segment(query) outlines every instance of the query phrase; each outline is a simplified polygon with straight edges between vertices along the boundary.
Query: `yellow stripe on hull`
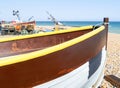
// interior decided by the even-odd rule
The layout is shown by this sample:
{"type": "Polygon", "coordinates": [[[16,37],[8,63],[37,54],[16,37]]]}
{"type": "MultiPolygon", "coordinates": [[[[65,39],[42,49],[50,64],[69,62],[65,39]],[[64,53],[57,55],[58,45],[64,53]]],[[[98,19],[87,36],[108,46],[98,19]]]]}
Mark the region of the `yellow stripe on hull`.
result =
{"type": "MultiPolygon", "coordinates": [[[[105,28],[106,27],[102,26],[97,29],[85,34],[81,36],[66,42],[53,46],[42,50],[36,51],[29,53],[17,55],[6,57],[0,58],[0,66],[3,66],[12,64],[21,62],[33,59],[39,57],[44,56],[48,54],[56,52],[62,50],[66,48],[74,45],[87,39],[97,34],[105,29],[105,28]]],[[[53,33],[48,33],[44,34],[44,36],[50,34],[48,35],[52,34],[56,34],[59,32],[55,32],[53,33]]],[[[33,37],[33,35],[27,35],[29,36],[26,35],[27,36],[23,38],[27,38],[31,37],[30,36],[33,37]]],[[[12,40],[20,39],[23,37],[18,38],[20,37],[16,38],[15,38],[12,40]]],[[[62,31],[61,29],[61,33],[64,33],[62,31]]],[[[88,29],[87,27],[86,29],[88,29]]],[[[74,30],[73,28],[72,30],[74,30]]],[[[67,31],[66,29],[65,31],[67,31]]],[[[40,36],[39,34],[38,36],[40,36]]],[[[37,37],[36,35],[35,37],[37,37]]],[[[9,39],[8,41],[10,41],[9,39]]]]}
{"type": "Polygon", "coordinates": [[[10,36],[9,38],[7,37],[0,38],[0,42],[4,42],[16,40],[24,39],[37,37],[41,36],[45,36],[49,35],[58,34],[70,32],[82,30],[92,29],[94,27],[92,26],[86,26],[82,27],[79,27],[67,29],[57,31],[49,32],[41,32],[36,34],[24,35],[12,36],[14,37],[10,36]]]}

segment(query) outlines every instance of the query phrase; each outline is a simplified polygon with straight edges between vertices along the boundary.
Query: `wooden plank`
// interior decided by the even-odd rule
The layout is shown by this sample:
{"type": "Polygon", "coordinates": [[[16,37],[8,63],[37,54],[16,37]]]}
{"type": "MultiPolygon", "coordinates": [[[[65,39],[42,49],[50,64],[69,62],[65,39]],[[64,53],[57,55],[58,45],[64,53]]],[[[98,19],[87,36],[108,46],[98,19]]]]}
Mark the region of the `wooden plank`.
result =
{"type": "Polygon", "coordinates": [[[104,77],[106,81],[110,82],[112,85],[118,88],[120,88],[120,78],[117,77],[113,75],[108,75],[104,77]]]}

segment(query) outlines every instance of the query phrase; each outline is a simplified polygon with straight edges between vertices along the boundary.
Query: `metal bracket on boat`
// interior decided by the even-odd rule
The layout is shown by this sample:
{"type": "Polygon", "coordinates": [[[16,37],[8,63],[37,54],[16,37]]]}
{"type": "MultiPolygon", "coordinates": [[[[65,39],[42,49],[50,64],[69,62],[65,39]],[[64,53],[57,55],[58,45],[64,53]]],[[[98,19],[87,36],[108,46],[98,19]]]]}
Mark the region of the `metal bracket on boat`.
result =
{"type": "Polygon", "coordinates": [[[102,25],[103,25],[103,23],[99,23],[93,26],[93,30],[94,30],[102,25]]]}

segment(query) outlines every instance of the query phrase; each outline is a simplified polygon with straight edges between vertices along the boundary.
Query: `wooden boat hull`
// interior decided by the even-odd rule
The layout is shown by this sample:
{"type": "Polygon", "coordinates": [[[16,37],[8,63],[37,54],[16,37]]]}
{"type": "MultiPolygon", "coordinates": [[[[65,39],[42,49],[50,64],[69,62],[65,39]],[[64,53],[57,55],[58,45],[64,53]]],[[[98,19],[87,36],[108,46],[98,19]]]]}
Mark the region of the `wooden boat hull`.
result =
{"type": "Polygon", "coordinates": [[[50,47],[50,46],[54,46],[58,44],[62,43],[69,40],[80,36],[86,33],[91,31],[91,29],[89,31],[89,28],[92,28],[91,25],[88,29],[87,27],[88,30],[84,30],[71,32],[67,31],[70,33],[65,32],[67,33],[62,32],[62,33],[59,32],[56,34],[57,33],[53,34],[49,35],[51,34],[46,35],[46,33],[36,34],[32,35],[32,38],[31,35],[21,36],[22,37],[18,36],[15,36],[11,38],[10,39],[12,40],[6,39],[4,39],[4,38],[0,40],[1,41],[0,46],[0,57],[14,55],[22,53],[30,52],[32,51],[39,50],[50,47]],[[40,36],[41,34],[45,34],[44,35],[40,36]]]}
{"type": "Polygon", "coordinates": [[[88,80],[94,78],[93,75],[99,74],[102,72],[102,68],[104,65],[105,59],[106,35],[107,30],[104,29],[104,27],[101,27],[99,32],[99,28],[94,31],[71,40],[59,44],[52,47],[46,48],[41,50],[37,50],[30,52],[26,52],[22,54],[18,53],[17,55],[12,54],[15,56],[8,55],[8,57],[2,56],[1,55],[0,70],[0,86],[4,88],[22,88],[20,87],[26,88],[31,87],[48,88],[46,87],[55,88],[65,88],[63,87],[77,88],[78,84],[81,87],[89,85],[91,86],[97,81],[98,77],[97,75],[96,79],[92,83],[88,82],[88,80]],[[77,83],[74,82],[78,81],[77,82],[77,83]],[[10,59],[12,58],[13,60],[10,59]],[[69,85],[71,84],[72,86],[69,85]]]}
{"type": "Polygon", "coordinates": [[[93,58],[91,59],[93,60],[88,61],[84,64],[79,67],[73,71],[61,77],[60,77],[48,82],[41,85],[36,86],[33,88],[49,88],[47,87],[54,88],[92,88],[94,84],[94,87],[97,88],[100,84],[103,78],[104,74],[104,72],[103,71],[106,58],[106,52],[105,47],[103,47],[99,54],[93,58]],[[99,64],[98,65],[98,60],[101,63],[99,64]]]}

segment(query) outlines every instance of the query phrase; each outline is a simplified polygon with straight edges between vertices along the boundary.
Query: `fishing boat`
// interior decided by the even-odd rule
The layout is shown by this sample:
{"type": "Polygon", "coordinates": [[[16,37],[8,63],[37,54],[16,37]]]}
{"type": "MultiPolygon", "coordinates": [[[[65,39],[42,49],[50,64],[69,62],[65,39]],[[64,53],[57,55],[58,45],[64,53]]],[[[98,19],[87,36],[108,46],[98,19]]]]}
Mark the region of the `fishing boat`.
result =
{"type": "Polygon", "coordinates": [[[12,21],[14,22],[1,22],[1,26],[0,24],[1,28],[0,27],[1,32],[1,35],[10,35],[10,34],[14,35],[18,34],[22,34],[23,31],[25,31],[29,33],[30,32],[34,30],[35,29],[36,21],[20,22],[18,22],[12,21]]]}
{"type": "Polygon", "coordinates": [[[13,16],[17,16],[17,18],[18,20],[8,22],[6,21],[1,21],[0,24],[0,34],[3,35],[11,35],[9,34],[14,35],[19,34],[23,34],[23,32],[27,32],[27,34],[34,31],[36,25],[36,21],[32,20],[32,21],[30,20],[34,17],[33,16],[28,19],[28,21],[22,21],[20,18],[18,9],[17,11],[13,10],[13,16]]]}
{"type": "Polygon", "coordinates": [[[102,25],[96,26],[87,26],[72,28],[64,30],[58,30],[50,32],[39,33],[35,34],[27,35],[12,36],[8,38],[4,37],[0,39],[0,87],[3,88],[32,88],[30,87],[37,88],[88,88],[93,87],[97,88],[100,84],[103,78],[104,74],[104,67],[106,59],[107,42],[108,26],[108,18],[104,18],[104,21],[102,25]]]}

